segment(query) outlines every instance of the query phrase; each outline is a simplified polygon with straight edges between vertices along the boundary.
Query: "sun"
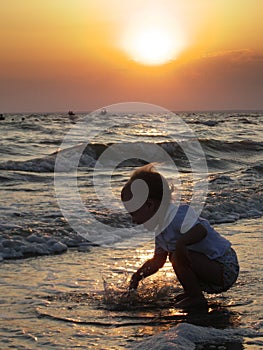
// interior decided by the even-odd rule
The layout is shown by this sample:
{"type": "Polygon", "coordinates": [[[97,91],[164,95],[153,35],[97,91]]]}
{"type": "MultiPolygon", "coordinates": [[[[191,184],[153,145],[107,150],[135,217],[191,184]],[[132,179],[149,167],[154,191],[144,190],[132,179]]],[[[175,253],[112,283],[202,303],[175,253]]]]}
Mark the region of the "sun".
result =
{"type": "Polygon", "coordinates": [[[160,23],[149,23],[135,24],[124,33],[122,41],[122,47],[129,56],[136,62],[146,65],[163,65],[175,59],[182,50],[184,46],[184,42],[182,34],[174,27],[169,26],[163,21],[160,23]]]}
{"type": "Polygon", "coordinates": [[[173,39],[171,35],[161,28],[146,28],[139,33],[136,34],[130,44],[130,54],[135,60],[145,64],[152,65],[160,65],[165,63],[171,60],[175,54],[174,45],[173,39]]]}

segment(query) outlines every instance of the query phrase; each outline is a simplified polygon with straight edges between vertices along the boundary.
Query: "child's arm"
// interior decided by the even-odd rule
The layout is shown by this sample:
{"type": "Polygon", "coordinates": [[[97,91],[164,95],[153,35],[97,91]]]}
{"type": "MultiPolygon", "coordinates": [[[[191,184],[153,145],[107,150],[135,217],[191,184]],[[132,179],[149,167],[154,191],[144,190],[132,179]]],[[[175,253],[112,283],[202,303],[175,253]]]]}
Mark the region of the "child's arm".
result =
{"type": "Polygon", "coordinates": [[[137,289],[140,280],[149,276],[155,273],[165,264],[167,257],[168,253],[166,251],[162,251],[154,254],[153,258],[145,262],[133,275],[130,282],[129,289],[137,289]]]}

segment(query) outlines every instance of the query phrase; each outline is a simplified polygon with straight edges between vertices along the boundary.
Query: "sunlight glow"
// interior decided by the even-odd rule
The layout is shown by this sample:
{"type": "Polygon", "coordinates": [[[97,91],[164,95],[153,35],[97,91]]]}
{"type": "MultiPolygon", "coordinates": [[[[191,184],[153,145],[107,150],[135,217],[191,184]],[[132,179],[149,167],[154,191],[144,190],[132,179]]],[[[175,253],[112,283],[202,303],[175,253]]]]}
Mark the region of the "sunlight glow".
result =
{"type": "Polygon", "coordinates": [[[132,23],[128,23],[126,30],[124,32],[122,39],[121,46],[132,59],[142,64],[149,65],[162,65],[176,58],[186,45],[186,41],[182,32],[178,26],[176,26],[175,21],[171,19],[169,14],[161,12],[157,13],[157,12],[145,15],[141,13],[139,17],[133,18],[132,23]]]}

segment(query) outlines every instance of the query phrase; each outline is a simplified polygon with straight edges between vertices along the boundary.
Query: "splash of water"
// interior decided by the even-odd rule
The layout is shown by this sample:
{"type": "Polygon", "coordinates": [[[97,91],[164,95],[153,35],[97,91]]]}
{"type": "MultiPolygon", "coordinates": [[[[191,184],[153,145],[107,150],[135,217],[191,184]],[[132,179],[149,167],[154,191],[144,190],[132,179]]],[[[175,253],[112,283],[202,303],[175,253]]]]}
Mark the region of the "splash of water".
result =
{"type": "Polygon", "coordinates": [[[117,284],[109,283],[104,278],[103,282],[104,288],[104,295],[103,302],[106,308],[110,310],[124,310],[147,309],[160,309],[172,307],[175,302],[175,296],[179,293],[180,289],[178,285],[174,285],[166,283],[162,283],[164,282],[159,280],[149,281],[148,279],[146,283],[141,282],[140,287],[135,292],[134,290],[130,291],[128,289],[128,284],[127,279],[124,283],[119,281],[117,284]]]}

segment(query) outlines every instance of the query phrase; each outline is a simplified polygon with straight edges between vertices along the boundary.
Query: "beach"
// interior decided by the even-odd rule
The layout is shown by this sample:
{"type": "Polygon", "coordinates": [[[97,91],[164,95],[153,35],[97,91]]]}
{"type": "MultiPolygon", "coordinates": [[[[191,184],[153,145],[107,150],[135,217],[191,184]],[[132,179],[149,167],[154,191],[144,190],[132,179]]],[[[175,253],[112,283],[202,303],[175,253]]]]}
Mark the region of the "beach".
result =
{"type": "Polygon", "coordinates": [[[262,247],[262,149],[262,113],[223,112],[170,114],[166,113],[146,114],[107,112],[107,115],[83,114],[72,117],[61,114],[27,114],[6,115],[2,125],[2,135],[0,155],[1,198],[0,211],[0,264],[1,269],[0,288],[0,344],[2,349],[129,349],[206,349],[214,347],[224,349],[263,349],[262,247]],[[237,252],[240,264],[240,275],[236,284],[228,292],[217,295],[208,295],[209,309],[207,313],[189,313],[174,308],[174,296],[182,290],[168,262],[157,274],[145,279],[135,295],[129,297],[125,294],[131,274],[154,252],[154,234],[133,226],[119,199],[120,190],[134,168],[144,164],[143,159],[145,148],[150,161],[159,160],[154,146],[164,151],[176,165],[176,169],[164,165],[162,169],[167,178],[174,183],[182,202],[193,201],[194,195],[202,216],[209,220],[232,244],[237,252]],[[195,148],[197,139],[203,151],[207,165],[207,191],[204,202],[204,173],[196,166],[195,178],[191,170],[202,161],[201,150],[196,157],[195,148]],[[78,161],[78,174],[73,176],[68,164],[78,161]],[[81,201],[76,201],[74,194],[76,176],[81,201]],[[83,119],[86,131],[81,135],[78,127],[83,119]],[[136,146],[134,153],[125,160],[125,155],[136,146]],[[102,159],[103,153],[111,151],[109,158],[102,159]],[[111,182],[111,193],[107,188],[109,177],[111,182]],[[122,146],[116,151],[111,145],[122,146]],[[65,143],[65,135],[70,135],[69,140],[65,143]],[[195,180],[202,185],[195,188],[195,180]]]}

